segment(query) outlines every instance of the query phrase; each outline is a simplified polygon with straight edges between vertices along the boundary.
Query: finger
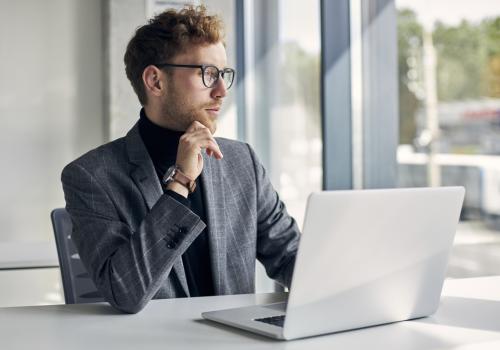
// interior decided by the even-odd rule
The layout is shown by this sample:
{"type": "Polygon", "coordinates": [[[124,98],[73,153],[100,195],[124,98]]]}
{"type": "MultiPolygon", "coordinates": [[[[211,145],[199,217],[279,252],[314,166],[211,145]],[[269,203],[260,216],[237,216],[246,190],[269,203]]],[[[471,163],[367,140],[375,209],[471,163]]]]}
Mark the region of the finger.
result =
{"type": "Polygon", "coordinates": [[[223,155],[215,139],[212,135],[208,129],[201,129],[188,134],[188,133],[184,134],[181,138],[181,142],[187,142],[187,144],[192,145],[189,147],[194,147],[199,150],[205,148],[212,150],[209,154],[208,151],[206,155],[213,156],[217,159],[222,159],[223,155]]]}
{"type": "Polygon", "coordinates": [[[208,128],[202,128],[192,131],[189,135],[189,136],[203,138],[210,138],[214,140],[215,142],[215,140],[212,134],[208,128]]]}
{"type": "Polygon", "coordinates": [[[217,143],[210,132],[206,129],[201,129],[190,133],[186,133],[181,136],[179,144],[183,144],[191,148],[195,147],[199,148],[200,147],[200,143],[204,140],[212,140],[213,142],[217,144],[217,143]]]}
{"type": "Polygon", "coordinates": [[[203,124],[198,121],[193,121],[189,126],[186,131],[187,132],[193,132],[197,130],[207,129],[208,131],[208,128],[203,125],[203,124]]]}
{"type": "Polygon", "coordinates": [[[200,147],[202,147],[206,148],[207,155],[212,156],[213,156],[217,159],[222,159],[223,155],[217,143],[212,140],[208,139],[204,139],[206,140],[201,140],[200,145],[200,147]],[[210,154],[208,153],[210,150],[210,154]]]}
{"type": "Polygon", "coordinates": [[[218,144],[217,142],[209,130],[210,129],[205,129],[201,130],[198,130],[188,136],[195,142],[203,140],[211,140],[218,148],[218,144]]]}

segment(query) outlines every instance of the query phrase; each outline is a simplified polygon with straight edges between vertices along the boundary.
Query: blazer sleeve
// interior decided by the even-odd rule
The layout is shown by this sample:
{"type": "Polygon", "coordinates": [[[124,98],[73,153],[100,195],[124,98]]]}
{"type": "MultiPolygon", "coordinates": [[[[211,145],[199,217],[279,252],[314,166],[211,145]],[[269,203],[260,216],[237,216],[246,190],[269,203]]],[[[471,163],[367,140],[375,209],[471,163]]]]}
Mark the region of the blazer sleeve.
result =
{"type": "Polygon", "coordinates": [[[257,258],[264,266],[269,277],[277,281],[286,287],[290,287],[300,235],[296,221],[289,215],[284,204],[280,199],[278,194],[272,185],[265,169],[258,159],[255,153],[251,147],[247,145],[249,149],[254,165],[256,180],[257,204],[257,258]]]}
{"type": "Polygon", "coordinates": [[[126,313],[138,313],[154,295],[167,278],[175,262],[184,252],[205,227],[205,223],[188,208],[167,194],[163,194],[135,231],[121,219],[109,195],[95,177],[79,164],[73,162],[64,169],[61,176],[66,202],[66,208],[73,220],[73,229],[72,238],[76,245],[81,259],[99,290],[113,307],[126,313]]]}

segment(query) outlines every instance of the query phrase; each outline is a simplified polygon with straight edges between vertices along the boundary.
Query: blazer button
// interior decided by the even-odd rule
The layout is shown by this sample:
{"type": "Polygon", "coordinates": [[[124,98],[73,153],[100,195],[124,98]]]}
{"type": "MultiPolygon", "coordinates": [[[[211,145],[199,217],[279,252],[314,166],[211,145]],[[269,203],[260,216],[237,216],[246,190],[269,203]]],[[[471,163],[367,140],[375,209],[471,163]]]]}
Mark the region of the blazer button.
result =
{"type": "Polygon", "coordinates": [[[176,246],[175,242],[170,241],[168,242],[167,243],[167,248],[172,249],[174,249],[176,246]]]}
{"type": "Polygon", "coordinates": [[[178,233],[185,234],[188,232],[187,228],[183,226],[184,227],[180,227],[178,231],[178,233]]]}

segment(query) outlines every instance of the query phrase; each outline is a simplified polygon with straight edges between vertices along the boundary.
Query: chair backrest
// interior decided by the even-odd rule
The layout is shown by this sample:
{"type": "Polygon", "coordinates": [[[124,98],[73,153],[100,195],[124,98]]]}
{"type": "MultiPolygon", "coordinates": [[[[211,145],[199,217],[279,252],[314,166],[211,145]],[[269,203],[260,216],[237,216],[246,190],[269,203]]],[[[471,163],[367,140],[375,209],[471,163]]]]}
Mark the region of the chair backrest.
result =
{"type": "Polygon", "coordinates": [[[66,304],[74,304],[96,302],[104,301],[104,299],[97,289],[83,265],[71,238],[72,230],[72,221],[67,211],[63,208],[56,208],[51,213],[51,218],[54,232],[58,255],[63,285],[65,300],[66,304]]]}

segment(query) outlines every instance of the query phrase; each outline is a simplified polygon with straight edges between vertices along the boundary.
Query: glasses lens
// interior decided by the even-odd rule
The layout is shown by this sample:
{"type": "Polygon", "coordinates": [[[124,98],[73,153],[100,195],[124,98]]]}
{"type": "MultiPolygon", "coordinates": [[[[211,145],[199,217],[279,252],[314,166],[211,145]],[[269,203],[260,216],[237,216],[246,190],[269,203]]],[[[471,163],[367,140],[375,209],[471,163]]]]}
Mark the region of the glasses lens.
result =
{"type": "Polygon", "coordinates": [[[232,85],[234,80],[235,72],[234,70],[230,68],[225,68],[224,71],[223,75],[226,88],[227,89],[229,89],[232,85]]]}
{"type": "Polygon", "coordinates": [[[203,79],[205,86],[209,88],[213,87],[216,82],[218,78],[219,72],[217,68],[213,66],[206,66],[204,72],[203,79]]]}

